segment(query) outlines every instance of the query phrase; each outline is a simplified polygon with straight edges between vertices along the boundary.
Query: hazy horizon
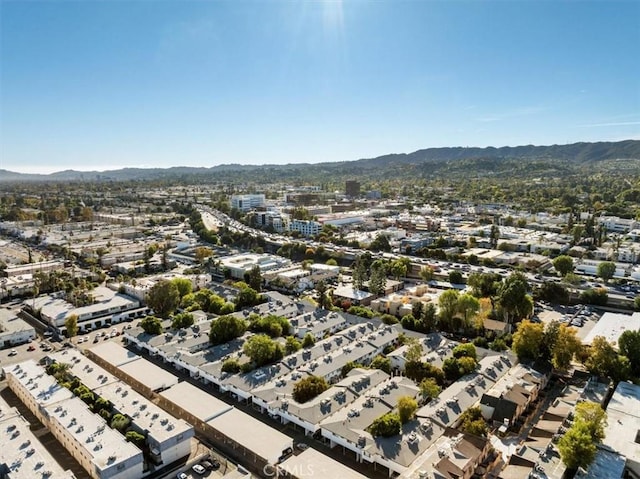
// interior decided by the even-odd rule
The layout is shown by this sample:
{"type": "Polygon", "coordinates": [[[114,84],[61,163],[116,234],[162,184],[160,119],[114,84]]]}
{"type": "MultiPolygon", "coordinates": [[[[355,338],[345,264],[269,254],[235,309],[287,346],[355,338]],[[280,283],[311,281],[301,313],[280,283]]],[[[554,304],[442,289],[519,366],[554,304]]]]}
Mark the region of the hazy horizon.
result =
{"type": "Polygon", "coordinates": [[[48,173],[65,170],[98,171],[126,168],[208,167],[232,163],[256,165],[347,161],[436,147],[547,145],[640,139],[640,64],[632,58],[640,58],[640,1],[573,2],[435,1],[414,2],[332,1],[141,2],[125,0],[117,2],[20,1],[6,0],[0,4],[0,168],[23,173],[48,173]]]}

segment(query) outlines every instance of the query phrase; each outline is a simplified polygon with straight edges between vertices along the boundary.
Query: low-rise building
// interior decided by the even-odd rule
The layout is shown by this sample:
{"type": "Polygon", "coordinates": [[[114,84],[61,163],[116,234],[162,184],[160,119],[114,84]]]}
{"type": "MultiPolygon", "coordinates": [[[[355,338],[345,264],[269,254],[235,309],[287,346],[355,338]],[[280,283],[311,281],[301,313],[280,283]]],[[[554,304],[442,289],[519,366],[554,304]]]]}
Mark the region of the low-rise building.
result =
{"type": "Polygon", "coordinates": [[[36,336],[35,329],[25,321],[17,316],[17,315],[14,311],[4,308],[0,308],[0,348],[6,348],[14,345],[23,344],[35,339],[36,336]]]}
{"type": "Polygon", "coordinates": [[[232,278],[244,280],[245,274],[249,272],[255,267],[259,267],[261,272],[269,271],[275,269],[279,269],[291,264],[290,260],[279,256],[267,254],[241,253],[243,254],[228,256],[220,259],[222,266],[228,270],[232,278]]]}
{"type": "Polygon", "coordinates": [[[602,442],[603,444],[626,458],[625,470],[630,477],[640,477],[640,386],[625,382],[620,382],[607,406],[607,426],[605,430],[605,437],[602,442]]]}
{"type": "Polygon", "coordinates": [[[582,342],[587,345],[590,345],[595,337],[599,336],[603,337],[617,349],[618,347],[618,340],[624,331],[635,331],[640,330],[640,312],[635,312],[631,315],[619,313],[605,312],[592,329],[591,329],[582,342]]]}
{"type": "Polygon", "coordinates": [[[78,329],[82,332],[114,322],[121,318],[123,312],[135,309],[140,307],[140,302],[136,299],[113,291],[105,287],[97,287],[90,292],[94,302],[86,306],[76,307],[58,294],[40,296],[33,301],[33,310],[39,310],[42,318],[50,327],[55,329],[61,334],[66,331],[65,322],[66,318],[72,315],[77,316],[78,329]]]}
{"type": "Polygon", "coordinates": [[[74,397],[47,408],[48,420],[47,425],[53,435],[80,464],[93,479],[138,479],[144,476],[143,453],[132,443],[127,441],[119,431],[110,428],[102,417],[91,412],[86,404],[80,398],[74,397]]]}
{"type": "Polygon", "coordinates": [[[21,415],[17,409],[11,406],[0,396],[0,429],[2,436],[2,446],[0,450],[0,477],[14,479],[31,479],[39,477],[46,477],[50,479],[75,479],[75,475],[69,470],[64,470],[33,433],[31,429],[32,425],[21,415]]]}
{"type": "Polygon", "coordinates": [[[82,466],[92,478],[99,479],[105,478],[114,479],[140,479],[143,475],[143,452],[127,440],[116,430],[109,428],[102,417],[91,412],[83,401],[76,397],[67,389],[59,385],[54,376],[49,376],[43,367],[38,365],[33,360],[29,360],[3,369],[10,388],[16,395],[65,448],[82,466]]]}
{"type": "Polygon", "coordinates": [[[537,398],[540,392],[546,385],[548,378],[529,366],[518,364],[509,370],[507,374],[497,381],[495,385],[484,393],[480,401],[480,406],[483,416],[486,420],[500,423],[507,427],[520,417],[523,413],[537,398]]]}

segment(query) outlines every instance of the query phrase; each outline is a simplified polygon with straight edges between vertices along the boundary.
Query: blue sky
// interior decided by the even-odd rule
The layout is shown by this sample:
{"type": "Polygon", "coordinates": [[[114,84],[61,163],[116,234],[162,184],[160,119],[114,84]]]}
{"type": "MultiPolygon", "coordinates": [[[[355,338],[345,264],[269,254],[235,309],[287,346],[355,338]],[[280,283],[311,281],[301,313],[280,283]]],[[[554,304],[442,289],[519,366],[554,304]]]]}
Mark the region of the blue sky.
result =
{"type": "Polygon", "coordinates": [[[209,166],[225,163],[253,164],[343,161],[439,146],[490,146],[563,143],[640,138],[640,1],[349,1],[126,1],[40,1],[0,0],[0,168],[24,172],[48,172],[66,169],[101,170],[128,167],[209,166]]]}

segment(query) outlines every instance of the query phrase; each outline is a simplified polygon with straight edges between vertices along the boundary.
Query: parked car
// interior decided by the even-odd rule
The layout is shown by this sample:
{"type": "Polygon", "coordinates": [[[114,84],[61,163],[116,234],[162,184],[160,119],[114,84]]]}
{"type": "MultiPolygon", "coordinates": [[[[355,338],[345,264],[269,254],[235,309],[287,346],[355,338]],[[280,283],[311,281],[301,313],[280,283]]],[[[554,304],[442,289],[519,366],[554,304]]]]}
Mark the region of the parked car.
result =
{"type": "Polygon", "coordinates": [[[18,350],[12,349],[9,354],[9,356],[14,356],[18,354],[17,351],[18,350]]]}
{"type": "Polygon", "coordinates": [[[192,470],[198,474],[202,475],[205,474],[206,470],[203,466],[199,464],[196,464],[192,466],[192,470]]]}
{"type": "Polygon", "coordinates": [[[309,445],[305,443],[301,442],[296,444],[296,448],[297,448],[302,451],[308,449],[309,445]]]}
{"type": "Polygon", "coordinates": [[[179,472],[176,477],[178,479],[186,479],[188,478],[187,474],[183,472],[179,472]]]}

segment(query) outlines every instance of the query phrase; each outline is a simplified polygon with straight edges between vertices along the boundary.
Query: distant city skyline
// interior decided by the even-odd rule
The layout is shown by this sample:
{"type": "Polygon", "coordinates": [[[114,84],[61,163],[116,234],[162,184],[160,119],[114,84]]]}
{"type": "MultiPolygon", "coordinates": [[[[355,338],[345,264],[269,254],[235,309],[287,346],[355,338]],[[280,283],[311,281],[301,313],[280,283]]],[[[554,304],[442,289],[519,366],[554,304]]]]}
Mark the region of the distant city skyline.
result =
{"type": "Polygon", "coordinates": [[[0,0],[0,168],[25,173],[48,173],[61,170],[100,171],[130,167],[213,166],[226,163],[257,164],[311,163],[354,160],[435,147],[547,145],[591,141],[640,139],[640,4],[636,1],[310,1],[162,1],[37,1],[0,0]]]}

